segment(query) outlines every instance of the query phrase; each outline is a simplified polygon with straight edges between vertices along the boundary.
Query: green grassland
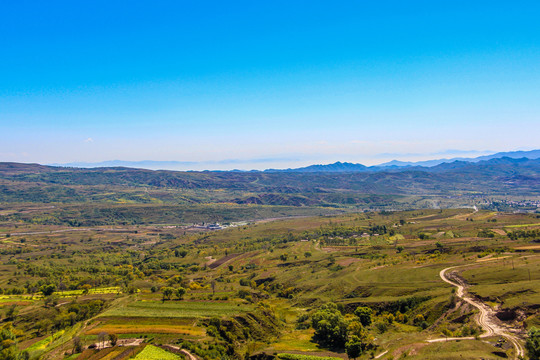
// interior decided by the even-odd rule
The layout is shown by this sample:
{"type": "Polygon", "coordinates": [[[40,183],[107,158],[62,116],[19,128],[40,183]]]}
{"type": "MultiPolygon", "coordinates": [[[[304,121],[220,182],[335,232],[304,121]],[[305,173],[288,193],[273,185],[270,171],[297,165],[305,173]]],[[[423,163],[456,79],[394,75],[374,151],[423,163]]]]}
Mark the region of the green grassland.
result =
{"type": "MultiPolygon", "coordinates": [[[[125,224],[107,226],[107,206],[85,207],[98,222],[92,226],[66,226],[64,222],[48,224],[27,220],[42,216],[59,216],[55,209],[33,210],[25,207],[3,219],[0,228],[7,234],[0,238],[0,303],[3,327],[13,326],[19,349],[28,351],[32,359],[82,358],[111,358],[125,353],[120,348],[75,353],[75,337],[86,347],[108,340],[107,335],[113,334],[126,343],[138,338],[143,344],[166,345],[185,348],[200,359],[243,358],[260,354],[287,354],[347,358],[343,348],[330,347],[316,341],[311,319],[321,306],[333,301],[347,322],[355,322],[354,310],[361,305],[373,309],[373,322],[362,327],[371,345],[359,358],[364,359],[386,352],[382,358],[480,358],[493,359],[512,354],[512,348],[496,347],[497,339],[428,343],[427,339],[476,333],[475,309],[463,304],[457,307],[453,287],[440,279],[439,272],[446,267],[463,265],[459,272],[468,285],[468,291],[502,312],[518,314],[506,321],[519,332],[539,323],[540,257],[536,251],[534,237],[512,239],[505,234],[513,229],[532,231],[539,228],[536,215],[458,209],[387,212],[346,212],[332,215],[312,213],[292,218],[249,221],[219,231],[207,231],[183,226],[174,208],[148,204],[135,223],[129,223],[130,212],[122,213],[115,205],[108,208],[114,218],[125,217],[125,224]],[[171,213],[162,221],[150,211],[155,207],[171,213]],[[175,294],[178,287],[187,290],[179,297],[175,294]],[[169,297],[165,296],[166,288],[173,289],[169,297]]],[[[146,346],[135,358],[147,358],[178,355],[158,355],[162,348],[146,346]]],[[[70,219],[87,216],[78,206],[73,206],[70,219]]],[[[240,210],[233,205],[228,211],[240,210]]]]}
{"type": "Polygon", "coordinates": [[[197,318],[211,316],[229,316],[250,310],[251,306],[247,305],[239,306],[240,304],[225,302],[193,301],[161,302],[163,301],[134,301],[122,306],[111,309],[104,312],[102,316],[109,317],[149,317],[156,318],[160,317],[169,318],[197,318]]]}
{"type": "Polygon", "coordinates": [[[503,258],[499,259],[495,258],[491,261],[482,262],[481,265],[463,271],[462,274],[471,286],[470,291],[475,294],[490,301],[495,302],[506,308],[515,308],[533,306],[540,303],[540,256],[531,254],[517,258],[503,258]]]}
{"type": "Polygon", "coordinates": [[[144,348],[144,350],[137,354],[134,358],[136,360],[174,360],[181,359],[181,357],[155,346],[149,345],[144,348]]]}

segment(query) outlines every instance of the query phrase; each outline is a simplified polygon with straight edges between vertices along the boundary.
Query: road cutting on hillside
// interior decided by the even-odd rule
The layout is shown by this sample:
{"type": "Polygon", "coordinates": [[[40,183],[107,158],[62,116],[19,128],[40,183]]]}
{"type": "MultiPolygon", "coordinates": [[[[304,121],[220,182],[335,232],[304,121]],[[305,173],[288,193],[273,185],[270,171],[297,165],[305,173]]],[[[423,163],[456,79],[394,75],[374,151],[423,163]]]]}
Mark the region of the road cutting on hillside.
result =
{"type": "MultiPolygon", "coordinates": [[[[451,270],[468,265],[463,265],[459,266],[455,266],[443,269],[439,274],[442,280],[456,287],[456,295],[464,301],[478,309],[479,313],[476,320],[484,332],[480,337],[482,338],[494,336],[500,336],[505,338],[512,343],[516,351],[515,358],[516,360],[525,355],[524,349],[518,337],[507,329],[498,325],[496,321],[494,321],[495,316],[495,312],[490,306],[471,296],[465,291],[465,283],[460,277],[455,275],[451,270]]],[[[443,338],[427,340],[429,342],[437,342],[455,340],[474,339],[473,337],[461,338],[443,338]]]]}

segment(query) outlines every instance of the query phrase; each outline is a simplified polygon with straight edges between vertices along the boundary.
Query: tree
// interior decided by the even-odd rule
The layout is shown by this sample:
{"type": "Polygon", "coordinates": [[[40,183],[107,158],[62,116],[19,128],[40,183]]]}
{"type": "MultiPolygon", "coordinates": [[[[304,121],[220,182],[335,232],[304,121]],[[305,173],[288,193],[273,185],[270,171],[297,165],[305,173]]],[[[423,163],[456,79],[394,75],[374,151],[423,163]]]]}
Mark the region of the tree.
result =
{"type": "Polygon", "coordinates": [[[83,294],[88,294],[90,289],[93,287],[89,284],[85,284],[82,286],[83,294]]]}
{"type": "Polygon", "coordinates": [[[83,350],[83,345],[81,340],[80,337],[77,336],[73,338],[73,353],[81,353],[83,350]]]}
{"type": "Polygon", "coordinates": [[[176,257],[180,257],[184,258],[187,254],[188,252],[184,249],[181,250],[177,249],[175,251],[175,255],[176,257]]]}
{"type": "Polygon", "coordinates": [[[372,323],[372,319],[373,311],[371,308],[367,307],[357,307],[357,308],[354,313],[359,319],[360,323],[364,326],[368,326],[372,323]]]}
{"type": "Polygon", "coordinates": [[[322,345],[330,348],[343,349],[347,340],[347,322],[334,303],[329,303],[324,305],[316,312],[312,315],[312,326],[315,330],[314,341],[322,345]]]}
{"type": "Polygon", "coordinates": [[[109,334],[109,338],[111,345],[112,346],[116,346],[116,345],[118,341],[118,336],[115,334],[109,334]]]}
{"type": "Polygon", "coordinates": [[[9,306],[6,311],[6,320],[9,321],[13,321],[18,314],[19,311],[18,310],[15,304],[9,306]]]}
{"type": "Polygon", "coordinates": [[[25,360],[29,358],[28,353],[26,352],[20,352],[17,348],[16,340],[16,336],[11,325],[8,324],[0,330],[0,360],[25,360]]]}
{"type": "Polygon", "coordinates": [[[11,325],[9,325],[5,327],[0,331],[0,348],[3,350],[10,347],[15,346],[16,335],[13,333],[13,329],[11,325]]]}
{"type": "Polygon", "coordinates": [[[363,344],[359,338],[357,336],[353,335],[349,341],[347,342],[345,347],[346,349],[347,354],[350,359],[355,359],[361,355],[363,351],[363,344]]]}
{"type": "Polygon", "coordinates": [[[49,284],[47,285],[43,285],[40,289],[44,296],[49,296],[53,294],[56,290],[56,286],[53,284],[49,284]]]}
{"type": "Polygon", "coordinates": [[[168,300],[169,300],[174,292],[174,289],[171,287],[163,287],[162,289],[161,287],[162,295],[163,295],[162,299],[163,301],[168,300]]]}
{"type": "Polygon", "coordinates": [[[348,328],[349,340],[346,344],[345,348],[350,358],[354,359],[373,346],[373,338],[371,334],[365,329],[359,321],[354,320],[349,323],[348,328]]]}
{"type": "Polygon", "coordinates": [[[363,326],[362,325],[359,321],[354,321],[353,319],[348,325],[348,331],[349,335],[353,335],[358,337],[362,336],[363,332],[365,331],[363,326]]]}
{"type": "Polygon", "coordinates": [[[47,318],[40,320],[37,324],[38,333],[41,335],[44,335],[48,333],[51,329],[53,325],[52,320],[48,319],[50,318],[47,318]]]}
{"type": "Polygon", "coordinates": [[[529,331],[525,346],[527,350],[530,359],[533,360],[539,360],[540,358],[540,329],[535,328],[537,327],[532,327],[529,331]]]}
{"type": "Polygon", "coordinates": [[[58,304],[59,300],[59,298],[58,296],[53,294],[49,296],[44,299],[44,305],[47,307],[54,307],[58,304]]]}
{"type": "Polygon", "coordinates": [[[185,295],[186,291],[186,289],[182,287],[180,287],[176,289],[176,295],[179,300],[182,300],[184,295],[185,295]]]}

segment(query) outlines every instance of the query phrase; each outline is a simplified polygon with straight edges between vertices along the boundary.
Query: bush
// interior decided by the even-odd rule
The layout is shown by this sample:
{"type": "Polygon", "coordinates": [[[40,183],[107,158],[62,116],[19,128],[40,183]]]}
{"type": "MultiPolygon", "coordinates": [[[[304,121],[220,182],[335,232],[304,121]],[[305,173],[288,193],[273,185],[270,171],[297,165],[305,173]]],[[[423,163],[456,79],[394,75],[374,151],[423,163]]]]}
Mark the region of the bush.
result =
{"type": "Polygon", "coordinates": [[[538,329],[534,327],[532,327],[529,331],[525,346],[530,359],[533,360],[539,360],[540,358],[540,329],[538,329]]]}
{"type": "Polygon", "coordinates": [[[388,329],[388,323],[383,321],[377,321],[375,324],[375,326],[380,333],[383,333],[387,331],[388,329]]]}

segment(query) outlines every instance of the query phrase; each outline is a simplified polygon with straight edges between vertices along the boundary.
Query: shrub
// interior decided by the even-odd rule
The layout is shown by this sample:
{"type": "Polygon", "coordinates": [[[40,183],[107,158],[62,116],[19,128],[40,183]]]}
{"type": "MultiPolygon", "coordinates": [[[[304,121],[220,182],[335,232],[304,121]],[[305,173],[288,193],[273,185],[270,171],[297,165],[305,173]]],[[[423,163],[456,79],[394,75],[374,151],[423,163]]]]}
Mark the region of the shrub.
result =
{"type": "Polygon", "coordinates": [[[539,360],[540,358],[540,329],[538,329],[534,327],[532,327],[529,331],[525,346],[527,350],[530,359],[533,360],[539,360]]]}

